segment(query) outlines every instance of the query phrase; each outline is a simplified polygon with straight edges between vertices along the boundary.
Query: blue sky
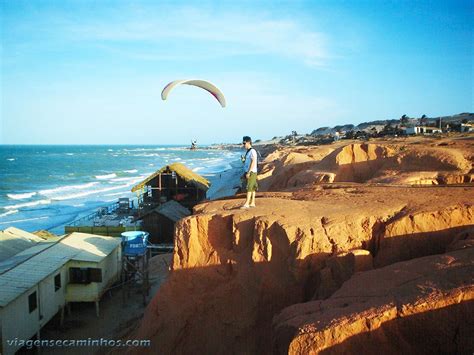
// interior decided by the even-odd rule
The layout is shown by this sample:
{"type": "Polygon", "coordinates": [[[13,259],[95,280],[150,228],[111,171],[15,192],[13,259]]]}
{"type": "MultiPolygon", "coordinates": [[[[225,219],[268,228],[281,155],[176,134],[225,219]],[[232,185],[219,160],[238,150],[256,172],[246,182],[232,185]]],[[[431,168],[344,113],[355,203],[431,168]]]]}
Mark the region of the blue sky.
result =
{"type": "Polygon", "coordinates": [[[217,2],[195,1],[27,1],[1,0],[1,111],[0,144],[162,144],[187,143],[194,138],[200,143],[239,142],[242,135],[265,139],[295,131],[307,133],[318,127],[400,117],[403,113],[415,118],[425,114],[431,117],[473,111],[473,46],[474,1],[223,1],[217,2]],[[190,86],[177,87],[165,102],[160,99],[161,90],[170,81],[185,78],[208,79],[225,93],[228,106],[224,109],[206,92],[190,86]]]}

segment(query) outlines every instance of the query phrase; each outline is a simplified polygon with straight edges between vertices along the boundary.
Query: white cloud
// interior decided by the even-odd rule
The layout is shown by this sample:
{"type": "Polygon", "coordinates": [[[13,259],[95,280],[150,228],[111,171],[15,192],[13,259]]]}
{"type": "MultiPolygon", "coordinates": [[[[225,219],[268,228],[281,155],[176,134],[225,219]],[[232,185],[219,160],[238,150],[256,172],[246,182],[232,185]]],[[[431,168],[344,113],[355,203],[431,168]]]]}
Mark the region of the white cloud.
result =
{"type": "Polygon", "coordinates": [[[155,59],[160,60],[169,58],[173,60],[192,58],[222,57],[240,55],[274,55],[302,62],[309,66],[323,66],[330,57],[327,35],[307,28],[302,24],[288,19],[277,19],[264,16],[250,16],[235,14],[213,14],[203,11],[187,8],[167,13],[159,13],[154,16],[137,17],[132,13],[106,21],[83,23],[72,23],[65,28],[66,35],[77,41],[95,41],[113,50],[139,58],[151,60],[155,59]],[[133,50],[121,51],[123,42],[133,42],[135,46],[133,50]],[[171,44],[173,48],[167,45],[159,46],[161,44],[171,44]],[[187,48],[196,52],[186,52],[187,48]],[[136,46],[141,43],[149,46],[136,46]]]}

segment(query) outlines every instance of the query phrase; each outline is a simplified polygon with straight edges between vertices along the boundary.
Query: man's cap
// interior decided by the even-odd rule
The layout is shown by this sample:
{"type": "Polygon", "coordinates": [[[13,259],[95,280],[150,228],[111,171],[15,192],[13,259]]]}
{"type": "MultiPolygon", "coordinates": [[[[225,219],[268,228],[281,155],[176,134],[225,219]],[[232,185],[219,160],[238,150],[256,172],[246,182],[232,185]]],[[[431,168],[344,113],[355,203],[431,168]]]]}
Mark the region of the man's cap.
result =
{"type": "Polygon", "coordinates": [[[242,140],[243,143],[248,142],[252,142],[251,137],[247,136],[244,136],[242,140]]]}

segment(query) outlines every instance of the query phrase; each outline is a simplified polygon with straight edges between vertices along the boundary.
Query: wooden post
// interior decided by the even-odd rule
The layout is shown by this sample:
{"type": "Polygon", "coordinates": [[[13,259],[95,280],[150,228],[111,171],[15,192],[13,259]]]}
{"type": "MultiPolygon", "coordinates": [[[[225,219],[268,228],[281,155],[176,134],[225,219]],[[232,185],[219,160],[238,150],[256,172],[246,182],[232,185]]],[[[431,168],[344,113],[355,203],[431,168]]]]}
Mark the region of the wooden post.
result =
{"type": "MultiPolygon", "coordinates": [[[[40,327],[37,331],[36,335],[37,339],[37,340],[41,341],[40,327]]],[[[39,355],[41,354],[41,346],[37,346],[36,349],[36,353],[39,355]]]]}
{"type": "Polygon", "coordinates": [[[144,272],[145,271],[146,253],[141,257],[142,261],[142,289],[143,301],[143,305],[146,306],[146,295],[147,297],[146,289],[147,287],[146,280],[144,272]]]}
{"type": "Polygon", "coordinates": [[[60,327],[62,327],[64,322],[64,316],[65,310],[65,306],[62,306],[60,312],[60,327]]]}
{"type": "Polygon", "coordinates": [[[162,175],[160,172],[159,177],[159,189],[158,198],[158,202],[159,206],[161,204],[162,188],[162,175]]]}
{"type": "Polygon", "coordinates": [[[125,261],[125,257],[126,256],[122,255],[121,268],[121,280],[122,286],[121,284],[122,291],[122,300],[123,304],[125,304],[126,296],[126,283],[127,279],[126,276],[125,261]]]}

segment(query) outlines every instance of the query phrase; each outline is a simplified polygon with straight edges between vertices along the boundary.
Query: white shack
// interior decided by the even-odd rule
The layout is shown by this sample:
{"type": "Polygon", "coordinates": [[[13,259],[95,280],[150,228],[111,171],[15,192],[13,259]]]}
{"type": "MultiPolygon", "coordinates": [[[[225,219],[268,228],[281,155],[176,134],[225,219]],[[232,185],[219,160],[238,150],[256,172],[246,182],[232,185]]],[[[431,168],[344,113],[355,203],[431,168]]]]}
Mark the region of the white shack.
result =
{"type": "Polygon", "coordinates": [[[428,134],[442,133],[442,130],[438,128],[434,127],[416,126],[412,126],[414,127],[406,127],[405,130],[405,134],[409,135],[428,134]]]}
{"type": "Polygon", "coordinates": [[[474,132],[474,124],[470,123],[462,123],[460,129],[461,132],[474,132]]]}
{"type": "MultiPolygon", "coordinates": [[[[0,353],[6,355],[13,354],[21,347],[10,343],[15,339],[28,340],[35,336],[40,340],[40,330],[51,318],[59,312],[64,316],[64,308],[68,302],[95,302],[97,314],[99,299],[107,288],[119,278],[121,253],[120,239],[83,233],[73,233],[51,243],[38,243],[14,255],[0,263],[0,338],[1,344],[0,353]]],[[[0,239],[0,249],[2,249],[2,239],[0,239]]]]}

